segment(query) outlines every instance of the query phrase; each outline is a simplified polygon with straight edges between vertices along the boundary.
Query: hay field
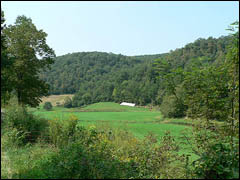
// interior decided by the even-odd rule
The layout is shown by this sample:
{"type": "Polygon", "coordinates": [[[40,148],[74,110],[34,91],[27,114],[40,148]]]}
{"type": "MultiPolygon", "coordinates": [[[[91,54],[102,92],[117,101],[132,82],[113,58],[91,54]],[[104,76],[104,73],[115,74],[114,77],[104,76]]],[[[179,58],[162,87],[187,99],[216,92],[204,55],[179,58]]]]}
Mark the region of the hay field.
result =
{"type": "Polygon", "coordinates": [[[65,94],[61,95],[52,95],[45,97],[42,98],[42,101],[40,105],[41,105],[48,101],[49,103],[50,101],[52,105],[55,106],[56,106],[56,104],[58,101],[61,105],[64,101],[65,96],[66,97],[70,97],[72,100],[72,97],[75,95],[71,94],[65,94]]]}

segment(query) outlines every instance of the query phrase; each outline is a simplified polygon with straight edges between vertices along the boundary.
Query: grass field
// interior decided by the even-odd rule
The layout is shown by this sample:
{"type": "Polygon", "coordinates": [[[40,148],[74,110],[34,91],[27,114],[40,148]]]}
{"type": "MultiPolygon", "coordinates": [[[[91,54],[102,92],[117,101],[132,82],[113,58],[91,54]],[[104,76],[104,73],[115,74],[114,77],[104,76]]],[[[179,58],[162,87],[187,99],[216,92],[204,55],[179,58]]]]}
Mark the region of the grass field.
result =
{"type": "Polygon", "coordinates": [[[35,114],[50,120],[54,118],[64,119],[68,119],[69,115],[75,115],[79,119],[79,123],[84,126],[94,125],[103,123],[115,127],[127,128],[135,135],[140,138],[142,138],[149,132],[154,132],[159,138],[163,135],[165,131],[169,131],[175,136],[179,136],[182,130],[191,128],[189,126],[181,125],[182,122],[186,124],[191,122],[184,119],[164,119],[160,111],[155,110],[141,107],[134,107],[122,106],[116,103],[108,102],[100,102],[102,103],[97,103],[81,108],[73,108],[53,107],[53,110],[49,111],[44,110],[41,105],[39,109],[31,109],[35,114]]]}
{"type": "MultiPolygon", "coordinates": [[[[134,107],[122,106],[116,103],[110,102],[102,102],[100,103],[96,103],[85,107],[79,108],[73,108],[53,107],[52,111],[47,111],[43,109],[41,104],[40,109],[31,109],[35,115],[38,115],[45,118],[50,120],[56,118],[63,120],[68,119],[69,115],[74,115],[79,119],[79,124],[85,126],[100,125],[109,126],[114,128],[118,128],[125,129],[129,131],[138,138],[143,139],[149,132],[154,133],[159,140],[163,136],[166,131],[170,131],[171,135],[180,141],[180,137],[183,131],[190,130],[192,126],[188,126],[192,123],[188,120],[184,119],[164,119],[160,111],[153,109],[146,108],[142,107],[134,107]]],[[[184,150],[184,152],[189,152],[189,150],[184,150]]],[[[188,146],[182,145],[183,148],[188,146]]]]}

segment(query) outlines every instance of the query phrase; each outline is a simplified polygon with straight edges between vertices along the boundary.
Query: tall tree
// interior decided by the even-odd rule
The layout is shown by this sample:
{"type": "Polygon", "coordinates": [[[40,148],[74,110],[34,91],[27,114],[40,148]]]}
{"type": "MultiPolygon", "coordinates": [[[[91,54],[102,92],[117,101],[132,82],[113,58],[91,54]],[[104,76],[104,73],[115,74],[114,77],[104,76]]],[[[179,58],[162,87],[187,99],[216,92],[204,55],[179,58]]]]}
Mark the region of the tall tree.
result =
{"type": "Polygon", "coordinates": [[[11,57],[14,57],[14,60],[12,69],[14,70],[11,75],[11,79],[14,83],[13,87],[16,93],[18,99],[18,103],[22,105],[29,105],[34,107],[38,105],[41,101],[41,97],[48,94],[48,85],[43,81],[39,79],[39,73],[46,68],[50,66],[54,61],[55,54],[53,50],[46,44],[46,40],[47,34],[42,30],[38,30],[34,24],[33,24],[31,19],[24,16],[18,16],[14,25],[10,25],[3,31],[6,35],[6,40],[8,45],[7,49],[11,57]]]}
{"type": "Polygon", "coordinates": [[[6,42],[6,37],[3,31],[6,27],[5,22],[4,13],[1,8],[1,104],[6,102],[9,96],[8,96],[10,91],[12,90],[11,82],[9,78],[11,73],[11,69],[12,59],[8,57],[6,42]]]}
{"type": "MultiPolygon", "coordinates": [[[[229,121],[231,125],[231,136],[232,138],[234,134],[238,136],[239,136],[239,22],[237,21],[233,23],[232,23],[228,30],[230,30],[232,33],[233,40],[229,47],[226,60],[224,65],[227,67],[228,73],[230,77],[228,83],[230,102],[231,113],[229,117],[229,121]]],[[[233,139],[230,140],[233,141],[233,139]]]]}

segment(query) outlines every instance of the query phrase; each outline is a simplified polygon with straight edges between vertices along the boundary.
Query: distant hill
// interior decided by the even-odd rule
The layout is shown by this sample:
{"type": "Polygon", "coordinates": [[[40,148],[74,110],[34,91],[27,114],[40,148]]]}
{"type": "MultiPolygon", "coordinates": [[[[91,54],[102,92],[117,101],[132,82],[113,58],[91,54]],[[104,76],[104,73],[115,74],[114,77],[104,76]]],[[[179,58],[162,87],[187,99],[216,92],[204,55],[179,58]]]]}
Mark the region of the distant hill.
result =
{"type": "Polygon", "coordinates": [[[51,85],[50,94],[71,94],[75,93],[80,89],[80,85],[87,82],[95,82],[106,79],[112,79],[122,72],[130,72],[136,65],[143,64],[147,61],[151,61],[157,58],[161,57],[161,54],[157,55],[137,56],[126,56],[119,54],[108,53],[100,52],[82,52],[78,53],[74,53],[60,56],[55,59],[55,63],[51,66],[51,70],[41,74],[41,78],[51,85]]]}
{"type": "Polygon", "coordinates": [[[198,38],[195,42],[187,44],[185,47],[177,49],[168,53],[151,55],[130,56],[126,56],[119,54],[100,52],[82,52],[69,54],[57,57],[54,64],[51,66],[51,70],[40,74],[40,77],[50,85],[50,94],[76,94],[73,98],[73,106],[79,106],[104,101],[112,101],[119,102],[123,101],[132,102],[140,105],[153,104],[160,104],[163,94],[160,90],[161,88],[161,79],[156,78],[157,75],[153,67],[153,63],[155,59],[164,58],[171,62],[176,67],[180,67],[187,68],[192,62],[200,59],[207,63],[217,63],[224,60],[226,52],[226,48],[231,39],[231,36],[223,36],[219,38],[215,38],[209,37],[208,39],[198,38]]]}

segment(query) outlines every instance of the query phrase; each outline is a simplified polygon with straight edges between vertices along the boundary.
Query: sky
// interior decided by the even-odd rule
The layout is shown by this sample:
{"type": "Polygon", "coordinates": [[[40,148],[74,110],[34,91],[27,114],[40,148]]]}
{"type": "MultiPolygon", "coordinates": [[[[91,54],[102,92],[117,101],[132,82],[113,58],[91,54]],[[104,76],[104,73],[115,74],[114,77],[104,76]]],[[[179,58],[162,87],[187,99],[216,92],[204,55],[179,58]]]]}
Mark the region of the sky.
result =
{"type": "Polygon", "coordinates": [[[24,15],[32,19],[37,28],[42,30],[48,34],[47,39],[47,43],[55,52],[57,56],[75,52],[87,52],[92,51],[109,52],[131,56],[135,55],[156,54],[164,53],[183,47],[187,44],[193,42],[199,38],[217,37],[230,34],[226,30],[231,23],[239,19],[239,1],[155,1],[75,1],[1,1],[1,7],[5,14],[6,24],[14,24],[18,15],[24,15]]]}

